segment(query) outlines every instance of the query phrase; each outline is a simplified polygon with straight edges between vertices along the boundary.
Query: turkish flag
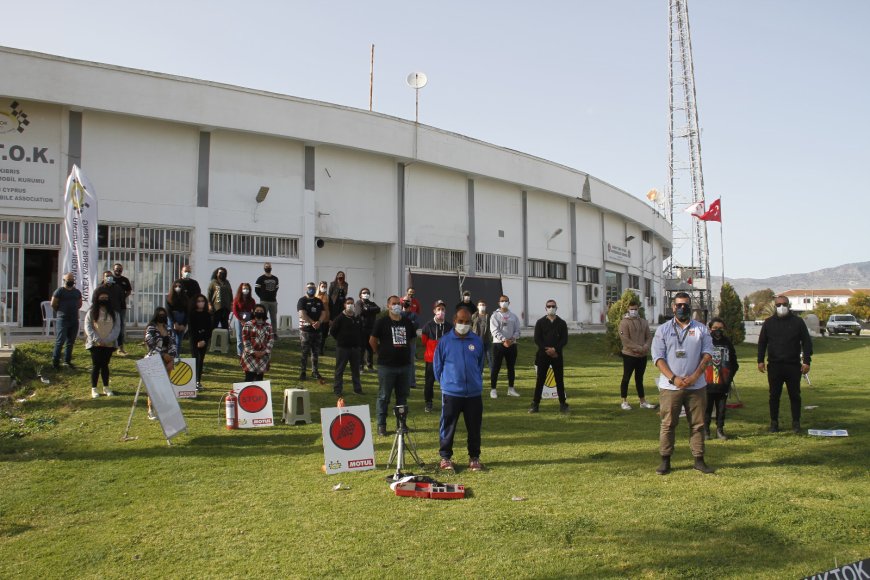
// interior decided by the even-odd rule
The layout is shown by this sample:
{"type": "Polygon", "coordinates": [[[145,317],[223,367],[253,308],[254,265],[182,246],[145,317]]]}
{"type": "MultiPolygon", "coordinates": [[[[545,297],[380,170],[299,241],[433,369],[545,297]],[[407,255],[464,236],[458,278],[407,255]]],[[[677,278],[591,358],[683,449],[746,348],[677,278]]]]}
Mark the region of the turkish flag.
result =
{"type": "Polygon", "coordinates": [[[706,221],[712,221],[721,222],[721,198],[711,203],[711,204],[706,212],[699,216],[698,215],[699,219],[706,221]]]}

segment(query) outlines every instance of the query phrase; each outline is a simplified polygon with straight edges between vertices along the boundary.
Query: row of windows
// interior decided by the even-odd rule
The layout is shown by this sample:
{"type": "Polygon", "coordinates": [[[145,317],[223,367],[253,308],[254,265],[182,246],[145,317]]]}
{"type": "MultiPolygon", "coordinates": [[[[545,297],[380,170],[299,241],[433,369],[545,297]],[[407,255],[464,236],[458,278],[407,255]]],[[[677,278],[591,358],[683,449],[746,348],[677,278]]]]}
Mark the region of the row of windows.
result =
{"type": "Polygon", "coordinates": [[[265,258],[278,258],[299,259],[299,238],[277,236],[216,232],[210,232],[210,252],[214,254],[244,256],[251,256],[265,258]]]}
{"type": "Polygon", "coordinates": [[[404,254],[404,263],[406,267],[449,272],[456,272],[465,269],[466,259],[466,252],[461,250],[454,250],[437,248],[413,246],[406,246],[404,254]]]}

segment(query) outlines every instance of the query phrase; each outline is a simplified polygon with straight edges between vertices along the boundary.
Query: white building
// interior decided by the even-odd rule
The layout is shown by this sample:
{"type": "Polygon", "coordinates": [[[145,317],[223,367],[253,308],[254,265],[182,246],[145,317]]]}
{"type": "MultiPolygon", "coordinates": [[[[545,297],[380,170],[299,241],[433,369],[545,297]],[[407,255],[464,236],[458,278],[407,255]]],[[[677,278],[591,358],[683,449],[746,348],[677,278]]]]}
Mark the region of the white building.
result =
{"type": "Polygon", "coordinates": [[[8,321],[29,326],[40,324],[38,305],[57,285],[64,180],[73,163],[82,167],[99,197],[99,243],[102,266],[121,261],[134,284],[133,315],[140,322],[146,320],[184,264],[189,262],[203,288],[217,265],[226,266],[232,285],[256,279],[268,259],[281,280],[279,313],[291,314],[307,280],[332,280],[338,270],[346,271],[352,294],[367,285],[380,305],[390,293],[403,293],[410,274],[467,275],[466,281],[499,279],[516,312],[530,322],[543,315],[547,298],[557,299],[563,319],[579,323],[601,323],[608,300],[633,287],[644,299],[649,320],[662,310],[661,262],[671,251],[670,224],[642,200],[580,171],[446,131],[378,113],[232,86],[0,47],[0,249],[6,274],[2,279],[8,321]],[[254,199],[262,185],[270,189],[261,204],[254,199]]]}
{"type": "Polygon", "coordinates": [[[846,305],[851,297],[859,292],[866,294],[870,294],[870,289],[850,288],[842,288],[838,289],[791,289],[779,294],[788,297],[792,311],[805,312],[812,311],[820,304],[827,304],[833,306],[846,305]]]}

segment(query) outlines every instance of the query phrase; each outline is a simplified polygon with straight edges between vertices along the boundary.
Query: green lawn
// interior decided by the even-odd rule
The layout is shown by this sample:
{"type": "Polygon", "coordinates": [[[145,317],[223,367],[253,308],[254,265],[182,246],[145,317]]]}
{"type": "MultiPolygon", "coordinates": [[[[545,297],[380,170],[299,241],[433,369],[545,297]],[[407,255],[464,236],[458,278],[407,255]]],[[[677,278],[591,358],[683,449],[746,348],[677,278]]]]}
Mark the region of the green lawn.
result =
{"type": "MultiPolygon", "coordinates": [[[[379,470],[325,477],[319,424],[228,432],[219,418],[219,397],[241,374],[234,356],[213,355],[206,361],[206,392],[197,400],[180,402],[190,429],[168,448],[158,425],[146,419],[142,402],[130,432],[140,439],[121,443],[136,384],[134,357],[112,359],[114,398],[90,400],[86,370],[49,373],[51,385],[34,382],[16,396],[35,395],[0,412],[0,572],[3,577],[438,577],[670,577],[797,578],[870,556],[870,505],[868,459],[870,339],[818,338],[810,388],[803,384],[804,404],[819,407],[804,412],[804,428],[848,428],[849,438],[823,438],[767,433],[766,381],[755,369],[753,344],[738,348],[742,369],[736,380],[746,407],[730,411],[726,427],[733,440],[708,442],[707,459],[718,473],[706,476],[692,470],[685,420],[680,425],[672,475],[656,476],[659,422],[655,411],[642,410],[620,411],[618,393],[622,362],[603,353],[603,336],[573,336],[566,352],[570,416],[559,416],[556,401],[543,402],[540,415],[527,415],[533,384],[533,344],[521,340],[517,379],[522,398],[485,399],[482,460],[489,470],[477,474],[463,470],[446,480],[464,483],[472,492],[464,501],[436,501],[394,497],[383,478],[392,437],[375,439],[379,470]],[[339,481],[351,489],[331,491],[339,481]]],[[[438,414],[422,414],[422,389],[412,390],[410,422],[422,459],[431,465],[437,461],[438,414]]],[[[276,419],[280,419],[281,390],[298,384],[298,342],[282,339],[271,374],[276,419]]],[[[330,386],[308,381],[316,421],[319,407],[335,404],[330,386]]],[[[376,377],[364,374],[365,396],[348,395],[348,404],[375,404],[376,377]]],[[[48,363],[49,345],[24,345],[21,359],[48,363]]],[[[464,427],[459,427],[455,459],[464,460],[464,427]]],[[[81,368],[90,365],[86,352],[79,345],[74,358],[81,368]]],[[[783,423],[788,425],[788,397],[783,396],[783,423]]],[[[331,372],[333,359],[328,355],[323,366],[331,372]]],[[[646,383],[651,385],[655,375],[649,366],[646,383]]]]}

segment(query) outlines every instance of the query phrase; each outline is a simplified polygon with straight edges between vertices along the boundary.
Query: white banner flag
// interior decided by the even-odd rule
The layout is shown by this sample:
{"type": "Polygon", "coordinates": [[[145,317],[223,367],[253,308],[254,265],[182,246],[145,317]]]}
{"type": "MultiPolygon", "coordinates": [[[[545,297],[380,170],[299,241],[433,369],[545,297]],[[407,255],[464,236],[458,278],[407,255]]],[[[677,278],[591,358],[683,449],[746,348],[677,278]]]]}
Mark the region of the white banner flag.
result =
{"type": "Polygon", "coordinates": [[[92,293],[99,281],[97,239],[97,198],[93,188],[81,171],[78,166],[74,165],[67,180],[64,198],[65,217],[64,222],[65,235],[62,241],[62,273],[71,272],[75,277],[77,287],[82,291],[83,308],[87,308],[91,301],[92,293]]]}

